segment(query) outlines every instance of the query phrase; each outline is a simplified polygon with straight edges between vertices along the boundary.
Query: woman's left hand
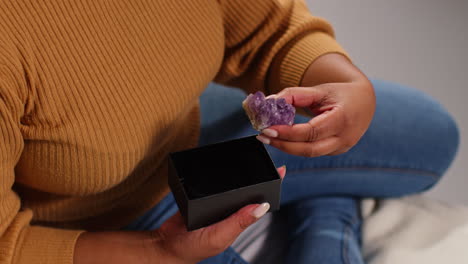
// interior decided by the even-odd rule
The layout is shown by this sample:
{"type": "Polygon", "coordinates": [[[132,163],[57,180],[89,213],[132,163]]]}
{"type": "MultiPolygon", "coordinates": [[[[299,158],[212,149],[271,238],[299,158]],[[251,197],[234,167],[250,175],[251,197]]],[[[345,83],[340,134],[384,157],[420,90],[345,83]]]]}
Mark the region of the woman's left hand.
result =
{"type": "Polygon", "coordinates": [[[264,143],[269,144],[285,152],[295,155],[310,157],[315,157],[325,155],[338,155],[346,152],[358,142],[369,126],[375,110],[375,97],[373,87],[367,79],[353,82],[333,83],[325,83],[310,87],[300,87],[286,88],[275,96],[285,98],[287,102],[297,107],[306,108],[316,116],[306,123],[291,125],[276,125],[263,130],[258,139],[264,143]]]}

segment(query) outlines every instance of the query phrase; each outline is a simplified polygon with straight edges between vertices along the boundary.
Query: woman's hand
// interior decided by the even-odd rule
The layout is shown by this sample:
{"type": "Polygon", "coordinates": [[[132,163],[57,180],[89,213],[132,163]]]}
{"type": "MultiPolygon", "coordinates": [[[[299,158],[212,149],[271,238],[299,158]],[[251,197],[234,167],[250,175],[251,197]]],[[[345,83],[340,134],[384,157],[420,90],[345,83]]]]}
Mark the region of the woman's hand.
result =
{"type": "MultiPolygon", "coordinates": [[[[241,232],[254,223],[268,211],[269,207],[268,203],[263,204],[251,205],[246,206],[226,219],[218,223],[196,230],[189,232],[186,229],[180,214],[178,213],[165,222],[161,227],[153,232],[153,239],[156,249],[160,252],[159,254],[169,261],[163,263],[177,264],[196,263],[202,260],[218,254],[222,252],[232,244],[241,232]]],[[[278,172],[281,178],[284,178],[286,171],[285,166],[278,168],[278,172]]]]}
{"type": "MultiPolygon", "coordinates": [[[[194,264],[212,256],[219,254],[232,244],[241,232],[254,223],[268,211],[269,203],[248,205],[224,220],[204,228],[188,232],[179,213],[175,214],[157,230],[137,232],[86,232],[79,237],[75,247],[74,258],[74,264],[86,264],[109,263],[118,264],[131,263],[154,264],[162,263],[169,264],[194,264]]],[[[286,169],[284,166],[277,169],[281,178],[285,177],[286,169]]]]}
{"type": "Polygon", "coordinates": [[[220,222],[207,227],[188,232],[184,224],[180,213],[177,213],[168,220],[158,229],[153,232],[153,238],[155,250],[159,251],[158,256],[166,261],[160,263],[177,264],[192,264],[197,263],[205,259],[216,255],[224,251],[231,245],[241,232],[254,223],[267,212],[270,206],[267,202],[259,205],[248,205],[226,219],[220,222]]]}
{"type": "Polygon", "coordinates": [[[375,97],[372,85],[364,75],[346,59],[340,55],[330,54],[320,58],[310,66],[302,84],[311,84],[311,87],[300,87],[286,88],[275,96],[285,98],[287,102],[310,111],[315,117],[306,123],[289,126],[285,125],[273,126],[263,130],[258,139],[264,143],[269,144],[281,150],[291,154],[309,157],[315,157],[325,155],[337,155],[346,152],[357,143],[369,126],[375,110],[375,97]],[[320,78],[312,78],[319,75],[320,78]]]}

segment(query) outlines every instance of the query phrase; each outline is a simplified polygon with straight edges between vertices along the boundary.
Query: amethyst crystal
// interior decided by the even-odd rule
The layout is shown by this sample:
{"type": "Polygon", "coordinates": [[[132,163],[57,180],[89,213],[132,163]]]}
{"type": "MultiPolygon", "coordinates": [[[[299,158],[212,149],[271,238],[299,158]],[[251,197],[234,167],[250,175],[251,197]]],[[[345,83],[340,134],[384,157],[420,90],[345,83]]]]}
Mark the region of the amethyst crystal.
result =
{"type": "Polygon", "coordinates": [[[253,126],[256,130],[260,131],[268,127],[275,125],[292,125],[294,120],[295,112],[295,108],[290,104],[288,104],[284,98],[265,98],[265,95],[261,92],[257,92],[254,94],[250,94],[243,102],[243,107],[247,114],[253,126]]]}

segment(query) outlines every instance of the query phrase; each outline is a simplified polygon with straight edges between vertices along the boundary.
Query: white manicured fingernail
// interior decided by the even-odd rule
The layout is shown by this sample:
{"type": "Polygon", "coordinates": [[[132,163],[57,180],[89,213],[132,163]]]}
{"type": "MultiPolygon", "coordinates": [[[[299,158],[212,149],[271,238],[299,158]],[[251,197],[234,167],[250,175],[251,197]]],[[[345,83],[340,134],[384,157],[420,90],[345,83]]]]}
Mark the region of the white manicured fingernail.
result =
{"type": "Polygon", "coordinates": [[[269,139],[266,137],[260,135],[259,134],[256,138],[260,141],[265,144],[270,144],[270,139],[269,139]]]}
{"type": "Polygon", "coordinates": [[[270,94],[272,95],[268,95],[268,96],[264,98],[266,99],[273,98],[274,99],[278,96],[275,94],[270,94]]]}
{"type": "Polygon", "coordinates": [[[263,203],[257,207],[257,208],[253,210],[251,214],[256,218],[260,218],[266,214],[270,208],[270,204],[266,202],[267,203],[263,203]]]}
{"type": "Polygon", "coordinates": [[[270,137],[274,138],[278,137],[278,132],[276,130],[270,129],[263,129],[265,130],[260,131],[264,134],[270,137]]]}

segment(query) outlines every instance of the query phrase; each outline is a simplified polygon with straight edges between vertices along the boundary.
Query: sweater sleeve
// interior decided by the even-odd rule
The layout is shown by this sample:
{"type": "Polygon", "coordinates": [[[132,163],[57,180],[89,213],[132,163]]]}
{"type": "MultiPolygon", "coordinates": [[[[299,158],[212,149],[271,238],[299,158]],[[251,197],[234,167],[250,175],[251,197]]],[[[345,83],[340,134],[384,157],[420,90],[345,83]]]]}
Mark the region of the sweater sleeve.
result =
{"type": "Polygon", "coordinates": [[[24,79],[24,73],[20,74],[21,62],[16,62],[13,58],[12,52],[2,47],[0,42],[0,172],[0,264],[47,263],[54,263],[73,264],[73,253],[75,242],[81,231],[63,230],[30,225],[33,215],[32,211],[26,208],[21,208],[21,201],[19,196],[14,192],[13,187],[15,183],[15,166],[19,159],[24,146],[24,142],[21,131],[21,118],[24,112],[27,83],[24,79]]]}
{"type": "Polygon", "coordinates": [[[321,18],[312,16],[303,0],[221,0],[220,3],[224,16],[225,48],[224,61],[215,81],[228,85],[240,87],[248,92],[262,90],[268,93],[275,93],[286,87],[298,86],[306,69],[316,58],[328,53],[338,53],[348,56],[342,47],[335,41],[333,29],[328,22],[321,18]]]}

